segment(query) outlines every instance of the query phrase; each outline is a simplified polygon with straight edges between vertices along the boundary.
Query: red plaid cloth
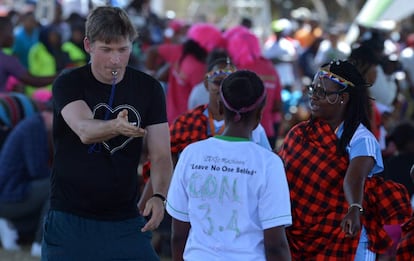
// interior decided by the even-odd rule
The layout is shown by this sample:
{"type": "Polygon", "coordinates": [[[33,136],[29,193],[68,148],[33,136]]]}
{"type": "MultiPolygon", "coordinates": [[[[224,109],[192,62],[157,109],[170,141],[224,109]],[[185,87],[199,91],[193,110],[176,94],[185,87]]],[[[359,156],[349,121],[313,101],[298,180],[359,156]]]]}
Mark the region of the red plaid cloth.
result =
{"type": "MultiPolygon", "coordinates": [[[[208,118],[203,114],[208,105],[200,105],[184,114],[180,115],[174,122],[170,127],[170,133],[171,153],[176,154],[181,153],[185,147],[194,142],[198,141],[203,140],[209,137],[207,133],[208,118]]],[[[143,172],[144,180],[147,181],[150,175],[150,163],[148,160],[143,166],[143,172]]]]}
{"type": "Polygon", "coordinates": [[[170,127],[171,149],[171,153],[174,154],[181,153],[185,147],[192,143],[208,138],[207,131],[208,119],[204,113],[208,105],[202,105],[197,107],[185,114],[180,115],[170,127]]]}
{"type": "MultiPolygon", "coordinates": [[[[339,155],[337,148],[337,137],[328,124],[318,121],[313,122],[305,121],[292,128],[286,137],[279,153],[285,164],[286,172],[290,188],[293,224],[286,229],[293,260],[353,260],[359,240],[359,236],[347,239],[341,229],[340,224],[348,209],[348,204],[343,193],[343,181],[349,161],[347,155],[339,155]]],[[[362,222],[368,231],[372,249],[376,252],[383,252],[390,244],[390,240],[381,226],[386,223],[403,223],[407,213],[410,213],[408,192],[391,181],[386,183],[380,178],[369,178],[366,182],[366,192],[373,195],[366,196],[363,204],[365,211],[362,222]],[[405,213],[396,215],[403,208],[405,213]]]]}
{"type": "Polygon", "coordinates": [[[363,206],[365,210],[362,221],[367,231],[369,242],[369,249],[374,252],[384,254],[392,245],[392,240],[383,228],[383,224],[402,224],[408,220],[412,213],[410,198],[410,196],[405,186],[390,180],[385,181],[382,177],[374,176],[366,180],[363,206]]]}
{"type": "Polygon", "coordinates": [[[413,261],[414,259],[414,214],[413,214],[410,220],[403,225],[402,228],[402,237],[397,247],[397,251],[396,260],[399,261],[413,261]]]}

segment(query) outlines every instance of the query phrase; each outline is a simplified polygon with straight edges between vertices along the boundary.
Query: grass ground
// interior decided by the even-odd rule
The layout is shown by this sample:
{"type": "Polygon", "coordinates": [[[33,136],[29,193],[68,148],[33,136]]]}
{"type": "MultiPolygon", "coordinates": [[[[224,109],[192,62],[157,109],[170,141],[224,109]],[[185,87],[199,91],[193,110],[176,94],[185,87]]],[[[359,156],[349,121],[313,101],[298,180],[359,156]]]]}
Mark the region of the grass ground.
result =
{"type": "Polygon", "coordinates": [[[40,259],[41,258],[36,258],[31,256],[30,253],[30,249],[31,245],[24,245],[22,250],[20,251],[5,251],[4,249],[0,248],[0,260],[5,261],[39,261],[40,259]]]}

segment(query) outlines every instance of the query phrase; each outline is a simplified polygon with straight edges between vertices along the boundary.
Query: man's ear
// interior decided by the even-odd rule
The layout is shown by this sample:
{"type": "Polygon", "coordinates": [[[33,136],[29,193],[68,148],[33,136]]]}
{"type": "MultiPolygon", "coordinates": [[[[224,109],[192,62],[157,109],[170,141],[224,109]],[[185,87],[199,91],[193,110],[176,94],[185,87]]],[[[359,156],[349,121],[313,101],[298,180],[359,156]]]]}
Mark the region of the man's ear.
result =
{"type": "Polygon", "coordinates": [[[84,48],[87,53],[90,53],[91,51],[91,44],[88,38],[86,36],[83,41],[84,45],[84,48]]]}

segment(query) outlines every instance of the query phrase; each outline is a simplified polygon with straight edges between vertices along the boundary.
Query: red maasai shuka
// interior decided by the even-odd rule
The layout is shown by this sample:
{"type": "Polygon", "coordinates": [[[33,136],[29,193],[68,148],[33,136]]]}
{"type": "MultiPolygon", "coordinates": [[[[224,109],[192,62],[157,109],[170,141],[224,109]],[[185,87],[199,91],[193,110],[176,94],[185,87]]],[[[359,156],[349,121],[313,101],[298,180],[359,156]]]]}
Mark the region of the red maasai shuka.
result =
{"type": "MultiPolygon", "coordinates": [[[[203,140],[209,137],[207,133],[208,118],[204,113],[208,106],[207,104],[197,106],[197,107],[191,110],[186,113],[179,116],[170,127],[170,133],[171,153],[176,154],[181,153],[185,147],[194,142],[198,141],[203,140]]],[[[148,160],[143,166],[143,171],[144,180],[147,181],[150,175],[150,163],[148,160]]]]}
{"type": "Polygon", "coordinates": [[[170,126],[171,148],[171,153],[181,153],[184,149],[188,145],[197,141],[203,140],[209,137],[207,133],[208,119],[204,112],[207,108],[208,105],[200,105],[195,108],[187,113],[180,116],[176,119],[174,123],[170,126]]]}
{"type": "Polygon", "coordinates": [[[414,259],[414,213],[413,215],[409,221],[405,223],[402,227],[402,237],[397,247],[397,251],[396,258],[397,261],[413,261],[414,259]]]}
{"type": "MultiPolygon", "coordinates": [[[[343,181],[349,162],[348,155],[339,155],[337,147],[338,138],[334,132],[327,123],[320,121],[305,121],[292,128],[287,135],[279,153],[285,164],[286,172],[290,190],[293,224],[286,229],[293,260],[353,260],[359,240],[359,235],[352,238],[346,238],[341,228],[340,224],[348,209],[349,205],[345,199],[343,188],[343,181]]],[[[383,253],[391,244],[391,240],[383,229],[383,224],[401,224],[406,221],[411,213],[410,201],[408,193],[404,186],[393,182],[386,182],[380,177],[366,179],[363,205],[364,211],[361,222],[366,227],[370,243],[370,249],[377,253],[383,253]]]]}

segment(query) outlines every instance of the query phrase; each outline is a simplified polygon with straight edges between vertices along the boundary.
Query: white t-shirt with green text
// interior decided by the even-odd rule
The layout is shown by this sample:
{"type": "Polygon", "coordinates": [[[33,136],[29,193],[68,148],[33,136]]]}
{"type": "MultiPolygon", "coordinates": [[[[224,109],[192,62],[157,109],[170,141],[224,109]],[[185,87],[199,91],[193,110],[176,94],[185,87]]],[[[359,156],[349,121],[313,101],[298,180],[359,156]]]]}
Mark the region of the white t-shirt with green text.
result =
{"type": "Polygon", "coordinates": [[[265,260],[263,231],[271,227],[291,225],[292,221],[289,191],[284,168],[281,159],[274,153],[248,140],[229,137],[217,136],[191,144],[184,149],[176,166],[168,194],[167,203],[167,211],[175,219],[186,222],[190,222],[191,226],[184,253],[184,260],[265,260]]]}

